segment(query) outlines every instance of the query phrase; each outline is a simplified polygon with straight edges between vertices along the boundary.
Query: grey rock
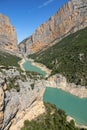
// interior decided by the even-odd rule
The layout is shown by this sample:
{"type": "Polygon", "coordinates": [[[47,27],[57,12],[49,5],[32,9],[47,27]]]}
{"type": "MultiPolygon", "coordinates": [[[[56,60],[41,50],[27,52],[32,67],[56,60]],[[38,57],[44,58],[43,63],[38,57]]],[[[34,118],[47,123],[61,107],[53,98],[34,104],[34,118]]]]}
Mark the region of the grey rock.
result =
{"type": "Polygon", "coordinates": [[[4,129],[15,116],[19,108],[19,100],[17,92],[13,91],[9,92],[11,93],[7,92],[5,93],[6,95],[5,96],[7,97],[4,97],[8,99],[5,99],[5,103],[6,102],[8,101],[7,105],[5,107],[4,114],[4,118],[2,130],[4,129]]]}

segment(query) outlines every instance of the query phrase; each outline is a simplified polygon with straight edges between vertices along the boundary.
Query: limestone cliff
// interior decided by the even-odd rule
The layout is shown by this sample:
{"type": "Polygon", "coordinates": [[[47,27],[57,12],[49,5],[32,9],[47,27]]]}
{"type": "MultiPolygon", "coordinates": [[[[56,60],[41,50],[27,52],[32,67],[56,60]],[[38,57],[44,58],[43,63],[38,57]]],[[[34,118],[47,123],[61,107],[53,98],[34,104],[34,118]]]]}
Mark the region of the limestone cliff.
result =
{"type": "Polygon", "coordinates": [[[17,51],[18,50],[17,43],[17,37],[16,32],[13,26],[12,26],[8,17],[1,14],[0,15],[0,48],[7,49],[5,50],[17,51]]]}
{"type": "Polygon", "coordinates": [[[2,128],[4,117],[3,109],[4,105],[4,93],[2,88],[0,86],[0,130],[2,128]]]}
{"type": "Polygon", "coordinates": [[[33,53],[39,50],[43,49],[43,48],[53,44],[56,39],[57,41],[57,42],[63,38],[64,37],[72,33],[76,32],[76,31],[86,27],[87,25],[87,0],[72,0],[70,1],[63,6],[63,7],[59,9],[57,13],[53,16],[46,22],[37,28],[35,32],[30,37],[26,39],[22,42],[21,43],[19,46],[19,47],[22,52],[26,52],[28,54],[33,53]]]}

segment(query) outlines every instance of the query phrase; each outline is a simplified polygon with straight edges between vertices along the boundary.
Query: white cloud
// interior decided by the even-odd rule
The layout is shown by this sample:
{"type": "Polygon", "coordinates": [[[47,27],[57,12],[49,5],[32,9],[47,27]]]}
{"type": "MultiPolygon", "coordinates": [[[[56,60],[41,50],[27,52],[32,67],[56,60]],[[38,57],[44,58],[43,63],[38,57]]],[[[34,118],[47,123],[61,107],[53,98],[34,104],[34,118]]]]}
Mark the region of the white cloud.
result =
{"type": "Polygon", "coordinates": [[[39,6],[38,7],[38,8],[42,8],[53,2],[55,0],[49,0],[45,2],[41,5],[39,6]]]}

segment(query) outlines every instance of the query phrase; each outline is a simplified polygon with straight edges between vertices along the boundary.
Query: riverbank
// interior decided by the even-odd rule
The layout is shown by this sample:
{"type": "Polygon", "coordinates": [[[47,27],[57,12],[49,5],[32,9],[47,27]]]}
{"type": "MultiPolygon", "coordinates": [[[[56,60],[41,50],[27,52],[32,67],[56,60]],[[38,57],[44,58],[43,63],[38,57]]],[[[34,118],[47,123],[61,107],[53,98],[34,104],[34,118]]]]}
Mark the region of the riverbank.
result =
{"type": "Polygon", "coordinates": [[[25,59],[24,58],[19,62],[17,63],[19,64],[21,69],[24,71],[26,70],[24,69],[23,64],[25,63],[25,59]]]}
{"type": "Polygon", "coordinates": [[[68,115],[67,117],[67,121],[70,122],[72,120],[74,120],[75,124],[75,126],[79,128],[83,128],[87,129],[87,126],[83,125],[77,124],[74,118],[68,115]]]}
{"type": "Polygon", "coordinates": [[[22,59],[19,63],[20,66],[23,71],[25,71],[24,66],[23,68],[23,64],[24,64],[26,60],[31,62],[32,65],[40,69],[45,72],[46,72],[46,76],[44,77],[48,77],[51,73],[51,70],[49,69],[44,65],[43,64],[34,62],[34,61],[35,60],[31,59],[25,58],[27,59],[22,59]]]}
{"type": "Polygon", "coordinates": [[[48,87],[57,88],[69,93],[80,98],[87,98],[87,88],[86,90],[85,86],[76,85],[73,83],[68,83],[66,80],[66,78],[60,75],[59,74],[59,79],[58,76],[55,75],[51,77],[46,81],[46,84],[48,87]]]}
{"type": "Polygon", "coordinates": [[[32,59],[26,59],[32,62],[30,63],[34,66],[39,68],[43,71],[47,73],[45,77],[48,77],[51,73],[52,70],[49,69],[44,65],[40,63],[34,62],[34,60],[32,59]]]}
{"type": "Polygon", "coordinates": [[[80,98],[87,98],[87,89],[85,88],[74,88],[72,85],[68,84],[68,85],[63,87],[61,86],[55,85],[57,84],[50,82],[52,83],[47,83],[47,85],[48,87],[57,88],[69,93],[80,98]],[[50,86],[51,85],[53,86],[50,86]],[[69,85],[70,85],[70,86],[69,87],[69,85]]]}
{"type": "Polygon", "coordinates": [[[71,93],[71,94],[76,96],[80,98],[87,98],[87,89],[83,87],[84,88],[77,88],[71,87],[71,88],[68,86],[64,86],[66,87],[61,88],[63,87],[57,87],[67,92],[71,93]]]}

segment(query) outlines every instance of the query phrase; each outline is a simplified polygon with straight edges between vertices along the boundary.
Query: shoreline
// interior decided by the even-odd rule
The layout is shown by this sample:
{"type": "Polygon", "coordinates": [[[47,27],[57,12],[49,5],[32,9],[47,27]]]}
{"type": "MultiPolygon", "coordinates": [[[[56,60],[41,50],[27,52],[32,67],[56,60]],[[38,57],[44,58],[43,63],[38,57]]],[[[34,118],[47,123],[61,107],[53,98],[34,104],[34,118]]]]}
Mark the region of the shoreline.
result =
{"type": "Polygon", "coordinates": [[[68,115],[67,116],[67,121],[70,122],[72,120],[74,120],[75,124],[76,127],[81,128],[86,128],[87,130],[87,126],[86,125],[82,125],[77,123],[76,122],[74,118],[68,115]]]}
{"type": "Polygon", "coordinates": [[[52,83],[46,82],[48,87],[60,89],[75,96],[82,99],[85,98],[87,98],[87,89],[83,88],[76,88],[72,87],[70,88],[69,86],[61,87],[57,85],[56,84],[51,82],[52,83]],[[77,94],[77,92],[78,92],[78,93],[77,94]]]}
{"type": "Polygon", "coordinates": [[[47,73],[45,77],[47,77],[51,74],[51,70],[46,67],[45,65],[38,63],[37,63],[33,61],[32,64],[33,65],[41,69],[41,70],[46,72],[47,73]]]}
{"type": "Polygon", "coordinates": [[[69,88],[71,87],[67,87],[61,88],[63,87],[57,87],[60,89],[73,95],[79,98],[84,99],[82,98],[87,98],[87,89],[83,88],[75,88],[73,87],[69,88]],[[78,93],[77,94],[77,92],[78,92],[78,93]]]}
{"type": "Polygon", "coordinates": [[[17,63],[19,64],[21,69],[24,71],[26,70],[24,69],[23,65],[25,61],[24,57],[22,60],[17,63]]]}
{"type": "Polygon", "coordinates": [[[26,59],[32,62],[31,63],[32,65],[37,67],[41,69],[42,71],[46,72],[46,76],[44,77],[48,77],[51,73],[51,70],[49,69],[44,65],[40,63],[34,62],[34,60],[32,59],[26,59]]]}
{"type": "Polygon", "coordinates": [[[78,97],[79,98],[87,98],[87,90],[84,86],[82,87],[78,85],[77,87],[74,83],[69,83],[67,82],[65,77],[63,77],[60,79],[58,80],[60,80],[59,83],[56,82],[57,78],[55,74],[54,76],[50,77],[46,82],[46,86],[54,88],[57,88],[69,93],[73,95],[78,97]]]}
{"type": "Polygon", "coordinates": [[[51,70],[49,69],[44,65],[40,63],[34,62],[34,60],[32,59],[27,59],[29,58],[24,59],[24,57],[19,63],[22,70],[25,71],[24,67],[23,66],[23,65],[26,60],[30,61],[33,66],[37,67],[43,71],[46,72],[46,76],[44,77],[47,77],[51,74],[51,70]]]}

